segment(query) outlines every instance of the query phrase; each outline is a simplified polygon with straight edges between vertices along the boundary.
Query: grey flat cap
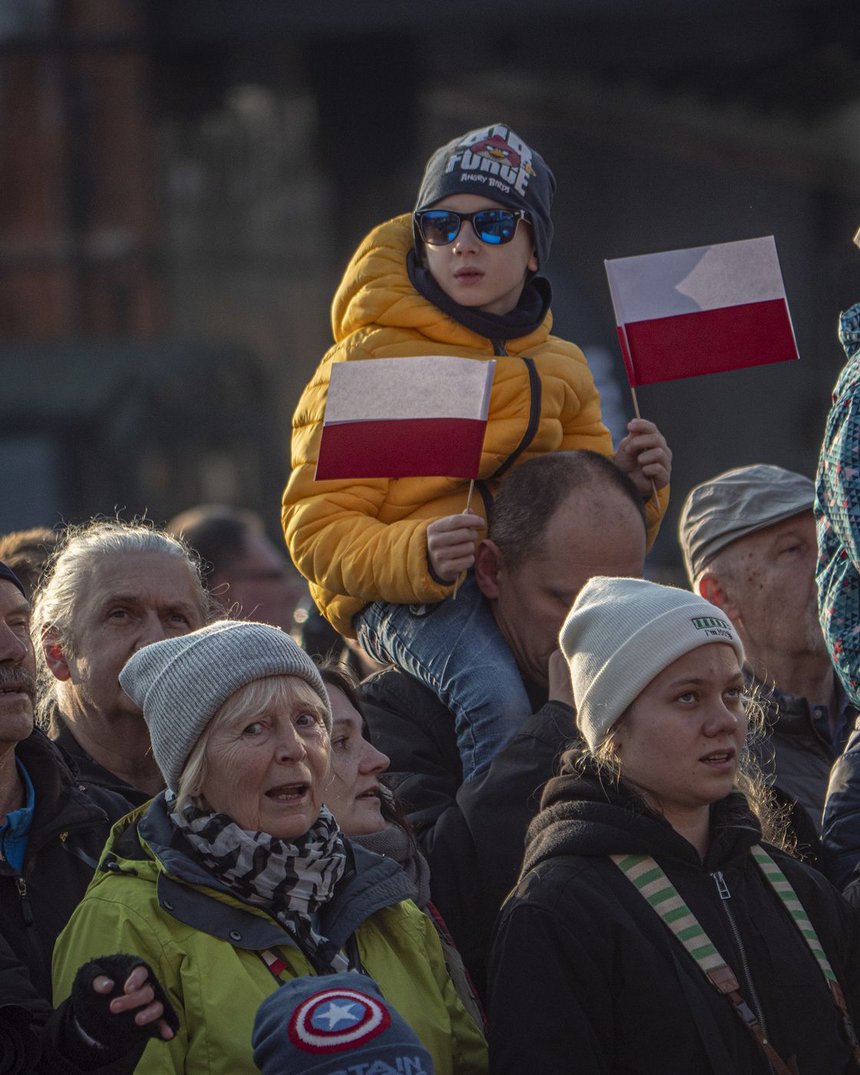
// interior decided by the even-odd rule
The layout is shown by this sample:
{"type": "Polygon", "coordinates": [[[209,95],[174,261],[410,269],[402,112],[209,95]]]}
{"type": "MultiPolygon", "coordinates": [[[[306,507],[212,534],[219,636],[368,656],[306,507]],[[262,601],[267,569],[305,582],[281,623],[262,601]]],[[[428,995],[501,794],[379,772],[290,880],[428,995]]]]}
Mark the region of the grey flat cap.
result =
{"type": "Polygon", "coordinates": [[[812,512],[815,487],[810,478],[774,465],[757,464],[729,470],[694,487],[684,503],[679,522],[679,540],[691,586],[719,551],[744,536],[766,528],[807,510],[812,512]]]}

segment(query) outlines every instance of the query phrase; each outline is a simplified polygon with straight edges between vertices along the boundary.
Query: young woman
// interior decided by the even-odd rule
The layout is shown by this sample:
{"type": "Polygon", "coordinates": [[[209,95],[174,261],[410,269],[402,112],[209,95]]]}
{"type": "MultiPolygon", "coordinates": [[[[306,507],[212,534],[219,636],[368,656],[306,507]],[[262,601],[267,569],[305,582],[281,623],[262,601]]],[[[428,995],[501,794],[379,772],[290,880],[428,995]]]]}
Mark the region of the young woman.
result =
{"type": "Polygon", "coordinates": [[[854,913],[821,875],[771,846],[763,848],[760,824],[742,791],[748,716],[741,675],[744,649],[721,610],[689,592],[636,579],[598,577],[584,586],[559,636],[570,667],[578,724],[586,744],[582,758],[566,756],[561,775],[547,784],[540,813],[530,829],[521,881],[502,911],[493,950],[489,1004],[491,1072],[575,1070],[580,1075],[645,1075],[690,1072],[726,1075],[825,1075],[859,1070],[851,1037],[859,982],[854,913]]]}

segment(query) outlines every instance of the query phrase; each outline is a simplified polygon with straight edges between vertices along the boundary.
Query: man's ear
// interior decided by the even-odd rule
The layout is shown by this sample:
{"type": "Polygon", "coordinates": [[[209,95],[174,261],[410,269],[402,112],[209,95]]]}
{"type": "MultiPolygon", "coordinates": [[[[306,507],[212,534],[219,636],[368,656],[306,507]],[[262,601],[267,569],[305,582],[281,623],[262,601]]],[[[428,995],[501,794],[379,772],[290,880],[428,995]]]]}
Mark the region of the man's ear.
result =
{"type": "Polygon", "coordinates": [[[63,646],[58,640],[56,630],[48,629],[42,634],[42,645],[46,663],[49,669],[57,680],[66,681],[70,679],[71,675],[65,655],[63,646]]]}
{"type": "Polygon", "coordinates": [[[698,594],[724,611],[730,620],[734,620],[738,614],[738,610],[734,602],[716,576],[707,570],[699,579],[696,586],[698,594]]]}
{"type": "Polygon", "coordinates": [[[503,564],[503,554],[496,544],[488,538],[484,538],[478,543],[475,554],[474,573],[476,582],[483,595],[490,600],[498,598],[498,580],[503,564]]]}

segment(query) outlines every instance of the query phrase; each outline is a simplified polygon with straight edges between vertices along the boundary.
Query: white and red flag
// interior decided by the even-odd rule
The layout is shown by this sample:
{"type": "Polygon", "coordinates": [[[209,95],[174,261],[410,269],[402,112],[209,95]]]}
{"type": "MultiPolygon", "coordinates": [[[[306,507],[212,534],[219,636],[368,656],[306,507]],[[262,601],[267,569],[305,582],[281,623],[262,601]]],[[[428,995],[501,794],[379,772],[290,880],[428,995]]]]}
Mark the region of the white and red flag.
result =
{"type": "Polygon", "coordinates": [[[631,386],[796,359],[798,355],[774,239],[770,236],[708,246],[609,260],[605,264],[617,322],[620,343],[631,386]]]}
{"type": "Polygon", "coordinates": [[[332,367],[315,480],[352,478],[438,476],[472,479],[478,476],[495,361],[466,359],[450,356],[421,356],[404,358],[382,358],[335,363],[332,367]]]}

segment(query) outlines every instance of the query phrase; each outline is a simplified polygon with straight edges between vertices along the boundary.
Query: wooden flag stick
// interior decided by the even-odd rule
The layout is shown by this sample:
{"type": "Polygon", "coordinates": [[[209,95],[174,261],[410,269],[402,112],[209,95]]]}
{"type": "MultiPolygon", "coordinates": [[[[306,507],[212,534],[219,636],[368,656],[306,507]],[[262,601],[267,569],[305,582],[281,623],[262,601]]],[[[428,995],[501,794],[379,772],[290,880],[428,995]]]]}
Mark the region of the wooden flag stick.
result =
{"type": "Polygon", "coordinates": [[[634,412],[636,418],[641,418],[641,414],[639,409],[638,400],[635,389],[635,388],[632,384],[630,387],[633,404],[634,412]]]}
{"type": "MultiPolygon", "coordinates": [[[[464,509],[464,513],[469,511],[475,483],[474,479],[472,479],[469,485],[466,503],[464,509]]],[[[457,593],[466,573],[462,572],[457,578],[455,582],[452,594],[452,600],[456,599],[457,593]]]]}

